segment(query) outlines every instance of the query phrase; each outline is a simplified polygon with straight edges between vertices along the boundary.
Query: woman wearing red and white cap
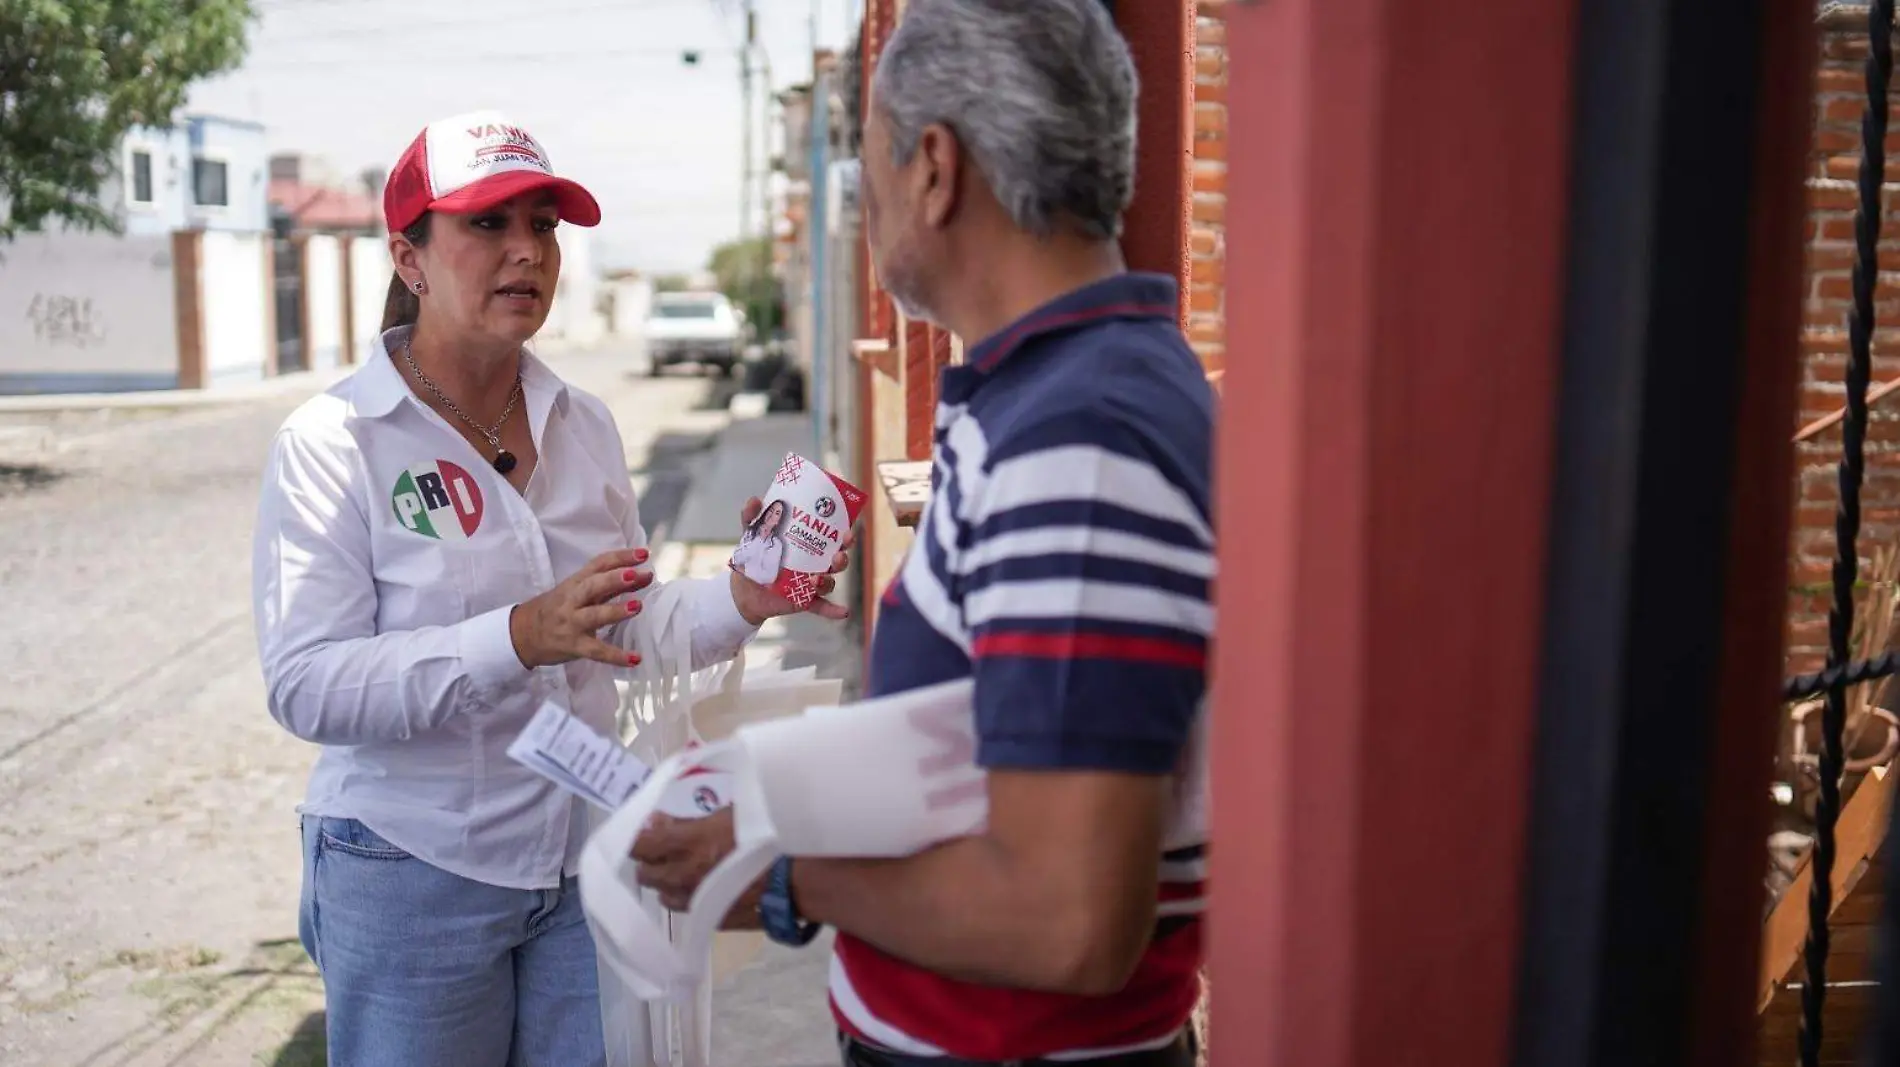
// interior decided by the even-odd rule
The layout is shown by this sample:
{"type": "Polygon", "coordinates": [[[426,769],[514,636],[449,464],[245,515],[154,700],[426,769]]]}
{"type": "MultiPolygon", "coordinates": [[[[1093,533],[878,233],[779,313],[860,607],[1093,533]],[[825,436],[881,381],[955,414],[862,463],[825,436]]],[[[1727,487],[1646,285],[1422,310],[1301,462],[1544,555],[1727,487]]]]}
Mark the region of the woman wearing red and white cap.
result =
{"type": "MultiPolygon", "coordinates": [[[[256,621],[271,714],[296,736],[322,745],[302,808],[304,875],[299,931],[325,982],[331,1061],[358,1067],[584,1066],[604,1062],[595,957],[573,878],[587,820],[578,802],[505,754],[534,712],[550,702],[610,734],[618,701],[612,674],[656,653],[633,593],[651,585],[644,532],[615,423],[600,400],[566,384],[522,347],[547,319],[561,268],[556,226],[598,224],[601,208],[582,186],[555,174],[536,139],[498,113],[474,113],[430,124],[402,156],[386,184],[384,207],[394,268],[380,348],[356,373],[293,413],[272,443],[253,554],[256,621]]],[[[790,602],[736,574],[682,588],[695,668],[734,656],[765,619],[797,610],[790,602]]],[[[838,618],[843,610],[819,600],[819,613],[838,618]]]]}

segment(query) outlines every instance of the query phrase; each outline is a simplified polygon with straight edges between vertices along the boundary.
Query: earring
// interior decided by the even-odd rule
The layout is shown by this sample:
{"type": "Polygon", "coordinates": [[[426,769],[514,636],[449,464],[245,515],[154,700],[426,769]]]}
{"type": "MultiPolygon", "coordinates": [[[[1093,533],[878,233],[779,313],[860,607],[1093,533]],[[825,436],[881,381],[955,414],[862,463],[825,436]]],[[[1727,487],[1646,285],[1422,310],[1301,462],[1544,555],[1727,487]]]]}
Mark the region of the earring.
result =
{"type": "Polygon", "coordinates": [[[413,291],[418,294],[424,292],[425,288],[425,283],[421,280],[417,280],[412,285],[413,291]]]}

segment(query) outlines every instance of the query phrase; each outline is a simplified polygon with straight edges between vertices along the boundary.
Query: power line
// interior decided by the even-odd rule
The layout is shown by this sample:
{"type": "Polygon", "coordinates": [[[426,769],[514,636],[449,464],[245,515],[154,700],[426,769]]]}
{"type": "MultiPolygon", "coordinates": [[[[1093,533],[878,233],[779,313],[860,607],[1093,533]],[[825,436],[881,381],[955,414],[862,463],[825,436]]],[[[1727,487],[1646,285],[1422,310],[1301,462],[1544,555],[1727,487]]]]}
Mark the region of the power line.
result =
{"type": "MultiPolygon", "coordinates": [[[[467,19],[439,18],[396,24],[381,22],[359,24],[351,28],[319,33],[305,33],[292,29],[284,31],[285,43],[299,46],[313,41],[360,40],[368,33],[387,37],[393,31],[411,30],[432,33],[461,29],[500,25],[521,26],[521,14],[467,19]]],[[[595,3],[569,8],[536,9],[533,16],[538,19],[597,13],[638,13],[683,8],[695,0],[648,0],[644,4],[631,0],[618,0],[618,2],[595,3]]],[[[267,20],[262,23],[263,37],[271,37],[272,23],[267,20]]],[[[268,7],[265,11],[288,10],[283,7],[268,7]]],[[[318,0],[301,0],[301,4],[310,5],[318,0]]],[[[329,0],[330,5],[348,0],[329,0]]]]}
{"type": "Polygon", "coordinates": [[[395,59],[385,56],[326,56],[257,61],[259,66],[271,69],[324,68],[355,66],[373,66],[387,68],[395,72],[417,66],[454,66],[475,64],[531,63],[642,59],[665,59],[680,63],[685,53],[696,53],[695,65],[704,65],[710,57],[726,58],[719,50],[687,46],[676,47],[614,48],[596,51],[516,52],[463,53],[448,55],[426,54],[395,59]]]}

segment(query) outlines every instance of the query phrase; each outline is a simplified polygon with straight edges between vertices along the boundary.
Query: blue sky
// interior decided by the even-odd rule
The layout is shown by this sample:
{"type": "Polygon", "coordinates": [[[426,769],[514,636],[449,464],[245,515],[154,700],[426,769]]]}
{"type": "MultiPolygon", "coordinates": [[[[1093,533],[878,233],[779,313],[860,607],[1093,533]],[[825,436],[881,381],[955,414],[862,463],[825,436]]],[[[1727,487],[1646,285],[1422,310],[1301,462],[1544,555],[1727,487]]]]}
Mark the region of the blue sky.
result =
{"type": "MultiPolygon", "coordinates": [[[[602,203],[604,219],[594,236],[597,261],[663,272],[700,266],[712,246],[737,234],[741,140],[737,46],[743,35],[740,0],[531,0],[253,0],[261,18],[253,28],[249,57],[239,72],[194,86],[188,110],[256,120],[267,125],[271,150],[316,154],[350,176],[371,165],[388,166],[426,122],[481,107],[505,110],[537,136],[560,172],[586,183],[602,203]],[[686,48],[700,51],[699,65],[688,68],[678,57],[686,48]]],[[[858,0],[754,0],[776,88],[808,80],[813,10],[817,10],[820,47],[840,47],[848,38],[858,0]]]]}

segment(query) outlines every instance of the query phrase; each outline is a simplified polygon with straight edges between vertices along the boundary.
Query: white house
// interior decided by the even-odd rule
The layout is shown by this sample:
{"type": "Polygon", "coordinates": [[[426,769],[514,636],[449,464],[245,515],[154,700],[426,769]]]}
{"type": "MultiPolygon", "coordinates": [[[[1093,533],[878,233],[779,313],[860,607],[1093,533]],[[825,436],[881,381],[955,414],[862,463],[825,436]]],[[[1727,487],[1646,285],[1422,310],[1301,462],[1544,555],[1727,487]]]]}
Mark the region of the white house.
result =
{"type": "Polygon", "coordinates": [[[268,224],[265,130],[257,123],[193,115],[172,129],[136,129],[123,140],[118,170],[101,189],[101,202],[123,224],[124,236],[63,230],[23,235],[0,249],[0,393],[88,392],[203,387],[260,379],[276,370],[270,338],[273,311],[268,224]]]}
{"type": "Polygon", "coordinates": [[[255,122],[194,114],[170,129],[135,128],[125,139],[120,152],[122,167],[102,192],[102,200],[122,219],[127,236],[162,234],[191,229],[260,232],[270,229],[267,196],[269,169],[264,126],[255,122]]]}

